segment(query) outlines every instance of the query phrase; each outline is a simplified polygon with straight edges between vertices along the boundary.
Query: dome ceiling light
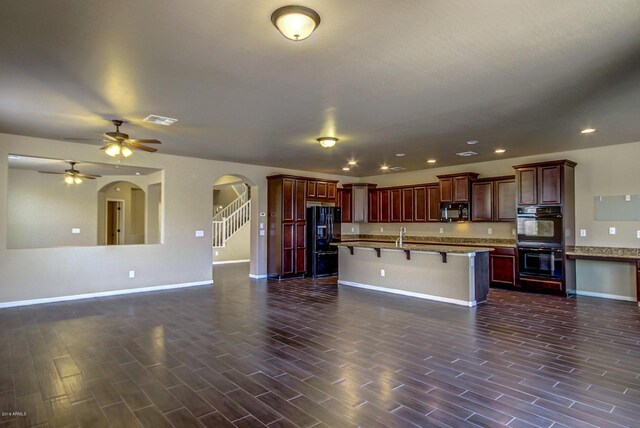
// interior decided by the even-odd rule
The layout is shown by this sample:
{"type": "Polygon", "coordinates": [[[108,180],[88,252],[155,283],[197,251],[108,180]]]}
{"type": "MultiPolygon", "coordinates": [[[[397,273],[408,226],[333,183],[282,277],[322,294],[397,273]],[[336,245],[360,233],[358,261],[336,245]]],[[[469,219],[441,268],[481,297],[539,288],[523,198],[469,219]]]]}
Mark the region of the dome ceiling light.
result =
{"type": "Polygon", "coordinates": [[[285,37],[293,41],[300,41],[308,38],[319,25],[321,20],[317,12],[307,7],[295,5],[290,5],[279,8],[272,13],[271,20],[273,24],[281,33],[285,37]]]}
{"type": "Polygon", "coordinates": [[[322,147],[329,148],[333,147],[339,141],[338,138],[332,137],[319,137],[321,138],[317,138],[317,140],[320,144],[322,147]]]}

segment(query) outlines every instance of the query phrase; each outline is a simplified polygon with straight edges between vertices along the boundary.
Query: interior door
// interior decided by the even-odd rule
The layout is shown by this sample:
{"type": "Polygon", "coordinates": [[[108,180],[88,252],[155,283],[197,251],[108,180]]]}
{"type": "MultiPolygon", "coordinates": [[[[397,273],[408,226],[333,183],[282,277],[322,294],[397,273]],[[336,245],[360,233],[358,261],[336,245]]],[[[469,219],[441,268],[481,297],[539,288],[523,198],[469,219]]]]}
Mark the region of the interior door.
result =
{"type": "Polygon", "coordinates": [[[107,201],[107,216],[106,220],[107,240],[106,245],[119,245],[123,244],[121,236],[122,234],[122,203],[119,201],[107,201]]]}

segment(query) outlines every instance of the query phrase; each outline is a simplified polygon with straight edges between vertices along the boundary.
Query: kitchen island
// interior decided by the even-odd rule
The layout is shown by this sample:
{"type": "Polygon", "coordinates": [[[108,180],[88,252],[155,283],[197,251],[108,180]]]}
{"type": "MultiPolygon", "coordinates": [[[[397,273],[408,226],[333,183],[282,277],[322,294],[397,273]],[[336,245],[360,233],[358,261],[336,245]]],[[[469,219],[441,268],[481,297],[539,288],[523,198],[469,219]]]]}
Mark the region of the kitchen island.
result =
{"type": "Polygon", "coordinates": [[[338,284],[352,286],[472,307],[487,300],[489,289],[489,253],[493,248],[422,244],[405,244],[398,248],[392,242],[344,241],[331,244],[339,247],[339,265],[338,284]]]}

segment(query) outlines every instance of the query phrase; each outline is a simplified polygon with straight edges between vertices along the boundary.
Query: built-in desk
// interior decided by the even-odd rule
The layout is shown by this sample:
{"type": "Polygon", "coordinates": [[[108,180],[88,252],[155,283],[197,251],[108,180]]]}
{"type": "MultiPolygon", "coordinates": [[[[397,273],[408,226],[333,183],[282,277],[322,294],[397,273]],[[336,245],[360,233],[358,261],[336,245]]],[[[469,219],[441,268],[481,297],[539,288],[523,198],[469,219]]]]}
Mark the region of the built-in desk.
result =
{"type": "Polygon", "coordinates": [[[407,244],[397,248],[393,242],[346,241],[332,244],[339,247],[339,265],[338,284],[357,287],[450,303],[471,307],[486,301],[489,290],[489,253],[493,248],[421,244],[407,244]]]}
{"type": "Polygon", "coordinates": [[[635,264],[636,272],[636,299],[638,302],[638,306],[640,306],[640,249],[630,248],[591,247],[578,247],[569,248],[566,252],[566,257],[571,260],[591,260],[617,262],[631,263],[635,264]]]}

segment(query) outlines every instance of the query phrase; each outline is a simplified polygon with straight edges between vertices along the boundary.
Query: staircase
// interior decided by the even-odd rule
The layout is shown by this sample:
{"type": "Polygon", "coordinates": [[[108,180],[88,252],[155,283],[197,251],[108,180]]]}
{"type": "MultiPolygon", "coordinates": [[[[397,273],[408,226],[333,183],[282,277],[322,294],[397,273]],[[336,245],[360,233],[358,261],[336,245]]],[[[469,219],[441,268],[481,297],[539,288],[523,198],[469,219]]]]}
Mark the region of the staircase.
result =
{"type": "Polygon", "coordinates": [[[242,185],[242,190],[239,191],[236,189],[238,196],[234,201],[217,213],[213,218],[212,224],[213,248],[223,248],[229,238],[233,236],[236,232],[250,220],[251,208],[251,202],[249,198],[249,193],[247,185],[242,185]]]}

